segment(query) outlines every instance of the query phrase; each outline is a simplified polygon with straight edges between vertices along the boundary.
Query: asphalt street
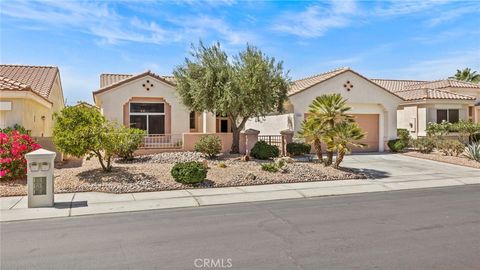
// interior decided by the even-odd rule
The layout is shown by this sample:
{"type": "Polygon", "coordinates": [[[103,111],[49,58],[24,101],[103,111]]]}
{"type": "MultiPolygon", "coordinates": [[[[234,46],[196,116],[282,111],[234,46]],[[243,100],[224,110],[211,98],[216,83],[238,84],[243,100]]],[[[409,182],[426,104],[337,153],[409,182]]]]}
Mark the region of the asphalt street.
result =
{"type": "Polygon", "coordinates": [[[101,215],[6,223],[1,223],[1,269],[198,269],[480,269],[480,184],[456,187],[374,193],[217,206],[101,215]]]}

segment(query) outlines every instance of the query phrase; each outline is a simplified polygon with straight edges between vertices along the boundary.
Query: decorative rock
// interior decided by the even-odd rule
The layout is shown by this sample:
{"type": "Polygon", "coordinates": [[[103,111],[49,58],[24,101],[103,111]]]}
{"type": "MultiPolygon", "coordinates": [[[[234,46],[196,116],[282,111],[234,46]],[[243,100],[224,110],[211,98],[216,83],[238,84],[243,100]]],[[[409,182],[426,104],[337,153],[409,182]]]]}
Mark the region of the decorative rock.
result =
{"type": "Polygon", "coordinates": [[[254,181],[257,177],[252,173],[248,173],[245,177],[245,180],[250,181],[254,181]]]}
{"type": "Polygon", "coordinates": [[[246,162],[250,161],[250,157],[247,155],[243,155],[245,156],[242,156],[240,160],[244,162],[246,162]]]}
{"type": "Polygon", "coordinates": [[[208,169],[209,168],[208,163],[208,161],[207,160],[203,160],[202,163],[204,167],[204,168],[208,169]]]}

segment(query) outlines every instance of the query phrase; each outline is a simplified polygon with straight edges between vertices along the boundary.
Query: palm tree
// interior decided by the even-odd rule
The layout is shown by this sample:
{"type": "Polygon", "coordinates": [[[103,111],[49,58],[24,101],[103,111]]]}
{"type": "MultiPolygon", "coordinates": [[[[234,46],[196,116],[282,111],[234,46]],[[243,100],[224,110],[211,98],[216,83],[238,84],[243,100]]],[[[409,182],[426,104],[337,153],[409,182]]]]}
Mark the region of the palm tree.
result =
{"type": "Polygon", "coordinates": [[[344,122],[336,125],[333,129],[329,131],[330,139],[326,142],[328,147],[331,151],[336,150],[337,152],[337,157],[333,166],[335,168],[339,168],[341,162],[342,162],[345,155],[351,152],[352,147],[364,147],[368,145],[361,143],[357,142],[367,136],[358,125],[357,123],[348,122],[344,122]]]}
{"type": "Polygon", "coordinates": [[[315,118],[307,117],[307,119],[302,122],[302,127],[299,133],[300,137],[304,138],[307,143],[312,143],[315,149],[315,152],[320,163],[323,163],[322,142],[322,138],[325,134],[324,126],[319,123],[315,118]]]}
{"type": "MultiPolygon", "coordinates": [[[[337,124],[345,122],[353,122],[354,120],[352,115],[346,114],[351,108],[346,105],[347,100],[343,98],[339,93],[335,93],[333,94],[327,94],[317,97],[312,103],[309,107],[309,112],[311,114],[307,117],[312,119],[316,124],[321,126],[326,131],[325,133],[328,137],[328,131],[333,129],[335,126],[337,124]]],[[[333,160],[333,151],[328,149],[327,150],[327,159],[324,165],[328,166],[332,164],[333,160]]],[[[326,137],[325,140],[329,140],[326,137]]]]}
{"type": "Polygon", "coordinates": [[[448,78],[453,79],[469,82],[476,83],[480,82],[480,74],[476,74],[478,73],[476,71],[472,71],[470,68],[466,68],[462,70],[457,70],[456,74],[453,76],[448,78]]]}

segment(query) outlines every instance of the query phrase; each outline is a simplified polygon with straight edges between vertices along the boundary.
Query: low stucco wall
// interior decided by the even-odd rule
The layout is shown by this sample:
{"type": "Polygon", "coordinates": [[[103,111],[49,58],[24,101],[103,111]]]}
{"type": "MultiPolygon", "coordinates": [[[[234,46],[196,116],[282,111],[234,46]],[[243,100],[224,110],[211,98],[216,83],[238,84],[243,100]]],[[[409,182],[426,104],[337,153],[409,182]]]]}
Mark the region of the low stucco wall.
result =
{"type": "Polygon", "coordinates": [[[207,135],[214,135],[220,138],[222,142],[222,153],[226,153],[230,152],[233,140],[233,134],[231,133],[183,133],[183,150],[186,151],[193,151],[194,149],[194,145],[203,137],[207,135]]]}

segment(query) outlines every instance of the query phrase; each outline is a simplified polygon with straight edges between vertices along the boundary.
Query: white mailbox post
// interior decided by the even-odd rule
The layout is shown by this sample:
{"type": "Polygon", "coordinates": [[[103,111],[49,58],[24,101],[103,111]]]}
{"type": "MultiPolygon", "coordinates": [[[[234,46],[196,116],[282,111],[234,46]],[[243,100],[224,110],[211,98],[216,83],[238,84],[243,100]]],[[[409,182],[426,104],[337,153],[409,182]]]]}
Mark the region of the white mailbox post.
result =
{"type": "Polygon", "coordinates": [[[28,197],[28,208],[37,207],[52,207],[54,204],[54,178],[53,174],[54,168],[54,160],[57,153],[42,149],[38,149],[25,155],[27,162],[27,175],[28,197]]]}

